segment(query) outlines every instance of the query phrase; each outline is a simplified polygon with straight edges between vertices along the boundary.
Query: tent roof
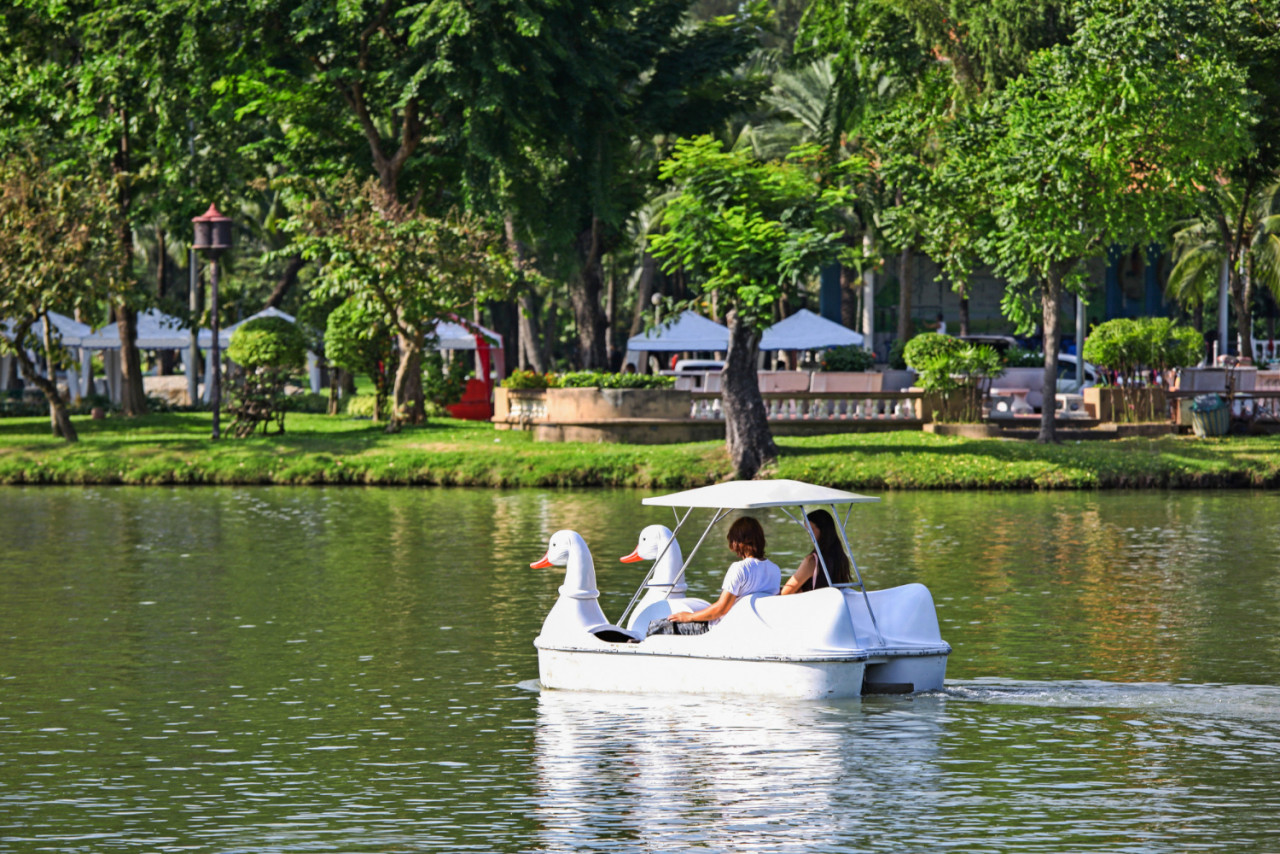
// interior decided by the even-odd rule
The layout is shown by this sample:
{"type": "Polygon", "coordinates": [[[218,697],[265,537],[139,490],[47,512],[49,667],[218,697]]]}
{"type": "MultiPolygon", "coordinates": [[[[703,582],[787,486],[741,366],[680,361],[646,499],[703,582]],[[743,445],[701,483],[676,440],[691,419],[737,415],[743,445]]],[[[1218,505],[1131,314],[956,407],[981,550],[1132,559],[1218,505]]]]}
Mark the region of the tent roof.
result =
{"type": "MultiPolygon", "coordinates": [[[[92,334],[92,328],[65,315],[52,311],[47,313],[54,328],[60,334],[61,342],[64,346],[78,346],[82,337],[92,334]]],[[[14,325],[12,320],[0,321],[0,333],[7,337],[11,335],[14,325]]],[[[37,322],[32,328],[38,337],[43,335],[43,322],[37,322]]]]}
{"type": "Polygon", "coordinates": [[[728,348],[729,333],[726,327],[686,309],[674,320],[629,339],[627,343],[627,350],[676,352],[687,351],[722,351],[728,348]]]}
{"type": "Polygon", "coordinates": [[[434,332],[438,340],[434,349],[445,350],[477,350],[476,333],[481,334],[495,346],[501,348],[503,344],[503,339],[498,333],[473,322],[464,323],[456,321],[440,320],[435,325],[434,332]]]}
{"type": "MultiPolygon", "coordinates": [[[[178,319],[165,314],[156,308],[137,314],[137,346],[141,349],[186,349],[190,342],[190,332],[178,319]]],[[[121,346],[118,325],[112,323],[93,333],[82,337],[79,345],[91,349],[117,349],[121,346]]]]}
{"type": "Polygon", "coordinates": [[[788,479],[733,481],[642,500],[645,505],[658,506],[740,510],[788,506],[845,504],[879,502],[879,498],[862,495],[788,479]]]}
{"type": "MultiPolygon", "coordinates": [[[[220,348],[224,349],[229,346],[231,337],[236,329],[249,321],[269,317],[277,317],[292,323],[296,322],[295,317],[273,307],[269,307],[257,313],[219,330],[219,340],[220,348]]],[[[212,346],[212,332],[208,329],[201,329],[198,338],[198,346],[205,348],[212,346]]]]}
{"type": "Polygon", "coordinates": [[[760,350],[806,350],[838,346],[852,345],[861,346],[865,340],[863,335],[806,309],[802,309],[769,328],[763,333],[760,345],[760,350]]]}

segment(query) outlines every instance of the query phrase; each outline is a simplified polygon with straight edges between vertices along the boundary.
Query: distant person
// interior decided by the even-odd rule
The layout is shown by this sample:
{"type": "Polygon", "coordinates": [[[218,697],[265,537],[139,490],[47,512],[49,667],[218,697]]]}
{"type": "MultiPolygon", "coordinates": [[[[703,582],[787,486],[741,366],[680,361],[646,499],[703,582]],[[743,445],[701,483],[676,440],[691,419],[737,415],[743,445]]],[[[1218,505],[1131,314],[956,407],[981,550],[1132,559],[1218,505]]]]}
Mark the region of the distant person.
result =
{"type": "Polygon", "coordinates": [[[741,517],[730,526],[727,538],[729,547],[740,559],[729,566],[722,584],[722,591],[718,600],[707,608],[694,612],[678,612],[665,619],[653,621],[647,634],[702,634],[727,614],[739,598],[755,594],[776,595],[779,591],[781,580],[781,570],[776,564],[765,558],[766,540],[761,524],[753,517],[741,517]]]}
{"type": "Polygon", "coordinates": [[[623,367],[623,374],[637,374],[637,368],[635,364],[628,362],[623,367]]]}
{"type": "Polygon", "coordinates": [[[925,323],[926,327],[942,335],[947,335],[947,325],[943,315],[940,311],[936,316],[936,322],[932,323],[925,323]]]}
{"type": "Polygon", "coordinates": [[[818,547],[805,557],[793,575],[782,588],[781,595],[787,595],[829,587],[827,576],[828,572],[832,584],[846,584],[850,582],[850,562],[844,550],[833,517],[826,510],[815,510],[807,515],[805,525],[812,533],[818,547]],[[827,573],[821,569],[824,563],[827,573]],[[821,553],[821,564],[817,557],[821,553]]]}

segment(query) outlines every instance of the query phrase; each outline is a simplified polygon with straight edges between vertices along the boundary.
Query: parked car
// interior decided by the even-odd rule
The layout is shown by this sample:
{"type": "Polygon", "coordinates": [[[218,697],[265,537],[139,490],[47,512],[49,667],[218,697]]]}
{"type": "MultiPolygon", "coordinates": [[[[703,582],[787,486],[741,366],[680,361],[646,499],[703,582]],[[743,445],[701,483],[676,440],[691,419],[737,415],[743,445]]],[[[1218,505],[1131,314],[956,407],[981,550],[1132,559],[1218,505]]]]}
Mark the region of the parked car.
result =
{"type": "Polygon", "coordinates": [[[974,335],[955,336],[958,340],[973,344],[990,346],[1002,355],[1011,349],[1019,349],[1020,345],[1014,337],[1001,334],[972,334],[974,335]]]}
{"type": "Polygon", "coordinates": [[[677,374],[696,373],[722,371],[725,365],[724,361],[711,359],[680,359],[675,363],[673,371],[677,374]]]}

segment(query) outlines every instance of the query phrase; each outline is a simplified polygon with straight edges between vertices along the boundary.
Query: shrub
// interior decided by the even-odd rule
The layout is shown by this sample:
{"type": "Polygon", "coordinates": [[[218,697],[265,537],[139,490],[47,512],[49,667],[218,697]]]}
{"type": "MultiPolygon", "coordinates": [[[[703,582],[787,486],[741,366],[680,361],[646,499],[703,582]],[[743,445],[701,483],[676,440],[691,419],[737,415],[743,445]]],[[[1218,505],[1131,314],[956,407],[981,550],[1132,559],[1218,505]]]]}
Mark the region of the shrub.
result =
{"type": "Polygon", "coordinates": [[[345,399],[344,410],[348,416],[356,418],[370,418],[376,420],[380,417],[387,417],[390,413],[387,399],[377,395],[365,394],[351,396],[345,399]]]}
{"type": "MultiPolygon", "coordinates": [[[[1106,371],[1111,382],[1120,387],[1125,406],[1122,411],[1136,415],[1142,402],[1140,390],[1151,385],[1174,370],[1196,364],[1202,357],[1204,344],[1200,333],[1188,326],[1179,326],[1168,318],[1117,318],[1098,325],[1087,338],[1083,350],[1084,358],[1106,371]]],[[[1148,394],[1147,405],[1154,405],[1148,394]]],[[[1149,412],[1149,417],[1155,417],[1157,413],[1149,412]]]]}
{"type": "MultiPolygon", "coordinates": [[[[367,376],[373,383],[376,398],[385,399],[390,395],[393,383],[393,336],[390,328],[382,317],[362,306],[357,300],[352,299],[345,302],[329,314],[326,324],[325,341],[325,356],[330,363],[352,374],[367,376]]],[[[372,404],[370,411],[375,422],[385,407],[372,404]]]]}
{"type": "Polygon", "coordinates": [[[471,360],[466,357],[456,357],[446,364],[440,351],[429,351],[423,358],[423,388],[425,400],[440,409],[456,403],[462,399],[471,370],[471,360]]]}
{"type": "Polygon", "coordinates": [[[918,371],[921,388],[941,393],[944,404],[942,411],[933,413],[936,420],[955,420],[966,423],[980,421],[984,380],[1003,371],[1004,366],[998,353],[990,346],[967,343],[952,337],[935,333],[925,333],[910,340],[904,350],[906,365],[918,371]]]}
{"type": "Polygon", "coordinates": [[[632,388],[648,389],[655,388],[669,388],[675,385],[675,376],[649,375],[634,373],[612,373],[592,371],[578,371],[562,374],[557,379],[556,386],[567,388],[581,388],[592,387],[621,389],[632,388]]]}
{"type": "Polygon", "coordinates": [[[1006,367],[1026,368],[1043,367],[1044,363],[1044,353],[1018,348],[1010,348],[1003,356],[1003,361],[1006,367]]]}
{"type": "Polygon", "coordinates": [[[228,357],[244,369],[239,381],[232,385],[227,410],[233,417],[231,432],[239,439],[251,435],[261,423],[264,434],[272,423],[277,424],[277,433],[283,433],[287,405],[284,390],[292,372],[303,367],[306,356],[306,339],[293,323],[277,317],[267,317],[249,321],[235,330],[227,351],[228,357]]]}
{"type": "Polygon", "coordinates": [[[555,374],[542,374],[527,370],[516,370],[499,384],[506,389],[543,389],[555,386],[555,374]]]}
{"type": "Polygon", "coordinates": [[[870,351],[860,346],[848,345],[850,346],[834,347],[827,350],[821,361],[821,370],[829,372],[861,372],[868,371],[874,368],[875,361],[874,354],[870,351]]]}

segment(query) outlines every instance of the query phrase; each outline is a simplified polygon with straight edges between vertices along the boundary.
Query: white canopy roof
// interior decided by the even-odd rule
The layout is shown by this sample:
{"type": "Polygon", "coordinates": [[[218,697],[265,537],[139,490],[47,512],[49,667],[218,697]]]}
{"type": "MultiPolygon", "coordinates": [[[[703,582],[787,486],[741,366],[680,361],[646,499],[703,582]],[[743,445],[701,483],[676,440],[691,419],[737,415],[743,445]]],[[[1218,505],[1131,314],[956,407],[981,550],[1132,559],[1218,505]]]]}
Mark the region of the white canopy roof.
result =
{"type": "Polygon", "coordinates": [[[627,340],[627,350],[676,352],[693,351],[723,351],[728,349],[729,332],[726,327],[690,311],[686,310],[673,320],[627,340]]]}
{"type": "MultiPolygon", "coordinates": [[[[275,317],[280,318],[290,323],[296,323],[295,317],[273,307],[269,307],[257,313],[219,330],[219,345],[222,350],[229,347],[231,337],[235,330],[249,321],[269,317],[275,317]]],[[[212,346],[212,331],[208,329],[201,329],[198,338],[198,347],[207,348],[212,346]]]]}
{"type": "Polygon", "coordinates": [[[788,479],[733,481],[657,497],[644,498],[642,504],[653,506],[744,510],[770,507],[867,503],[880,501],[879,497],[871,497],[788,479]]]}
{"type": "MultiPolygon", "coordinates": [[[[184,349],[189,346],[190,332],[178,319],[165,314],[156,308],[137,314],[137,346],[141,349],[184,349]]],[[[82,337],[79,345],[89,349],[117,349],[121,346],[118,324],[111,323],[96,332],[82,337]]]]}
{"type": "MultiPolygon", "coordinates": [[[[49,312],[48,316],[55,331],[59,334],[61,342],[64,346],[78,346],[82,337],[92,334],[92,327],[79,322],[68,316],[55,312],[49,312]]],[[[10,320],[0,321],[0,334],[10,337],[13,333],[14,323],[10,320]]],[[[38,337],[43,338],[43,322],[39,321],[33,325],[32,330],[38,337]]]]}
{"type": "Polygon", "coordinates": [[[441,350],[477,350],[476,333],[482,334],[494,346],[499,348],[503,347],[503,339],[498,333],[475,323],[469,323],[470,328],[462,323],[453,321],[441,320],[436,323],[434,332],[438,340],[435,348],[441,350]]]}
{"type": "Polygon", "coordinates": [[[801,310],[772,326],[763,333],[760,345],[760,350],[806,350],[849,345],[862,346],[865,340],[863,335],[806,309],[801,310]]]}

